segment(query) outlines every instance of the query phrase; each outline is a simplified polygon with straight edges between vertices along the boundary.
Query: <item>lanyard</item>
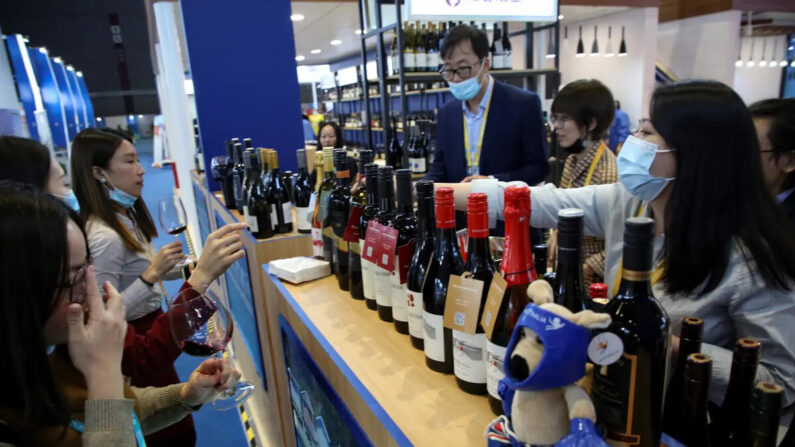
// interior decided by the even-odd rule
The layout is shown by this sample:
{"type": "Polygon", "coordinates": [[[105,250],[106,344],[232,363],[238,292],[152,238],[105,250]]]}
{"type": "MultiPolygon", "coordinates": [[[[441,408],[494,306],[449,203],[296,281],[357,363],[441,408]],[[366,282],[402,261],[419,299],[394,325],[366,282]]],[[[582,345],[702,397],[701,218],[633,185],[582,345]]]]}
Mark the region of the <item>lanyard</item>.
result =
{"type": "MultiPolygon", "coordinates": [[[[146,447],[146,441],[145,441],[140,422],[135,412],[133,410],[132,421],[133,431],[135,435],[138,447],[146,447]]],[[[80,421],[75,419],[69,420],[69,427],[80,433],[84,433],[84,424],[80,421]]]]}
{"type": "Polygon", "coordinates": [[[493,92],[492,90],[487,103],[482,121],[474,158],[470,150],[470,145],[468,127],[466,116],[466,112],[462,114],[464,131],[464,148],[468,166],[471,170],[479,166],[480,158],[487,120],[490,108],[490,103],[493,96],[493,92]]]}
{"type": "MultiPolygon", "coordinates": [[[[616,296],[620,287],[620,284],[623,272],[623,258],[620,262],[618,271],[615,279],[611,296],[616,296]]],[[[652,274],[651,281],[652,285],[656,284],[662,276],[663,272],[663,263],[659,263],[654,270],[652,274]]],[[[640,207],[638,212],[636,213],[636,217],[641,217],[644,213],[648,204],[642,203],[640,207]]]]}
{"type": "MultiPolygon", "coordinates": [[[[601,142],[596,154],[589,167],[584,185],[582,186],[588,186],[591,181],[596,168],[605,150],[605,146],[604,142],[601,142]]],[[[573,178],[569,180],[568,188],[572,188],[573,178]]]]}

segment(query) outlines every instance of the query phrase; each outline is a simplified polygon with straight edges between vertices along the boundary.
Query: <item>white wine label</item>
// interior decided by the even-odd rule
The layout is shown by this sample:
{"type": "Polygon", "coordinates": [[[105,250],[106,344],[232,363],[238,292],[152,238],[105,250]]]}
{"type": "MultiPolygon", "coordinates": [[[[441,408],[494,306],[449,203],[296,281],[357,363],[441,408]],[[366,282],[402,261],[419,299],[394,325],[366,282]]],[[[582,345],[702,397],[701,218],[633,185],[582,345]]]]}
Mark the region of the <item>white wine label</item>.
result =
{"type": "Polygon", "coordinates": [[[618,336],[610,332],[602,332],[594,337],[589,344],[587,349],[588,355],[592,362],[598,365],[606,366],[614,363],[620,358],[624,351],[623,342],[618,336]]]}
{"type": "Polygon", "coordinates": [[[397,267],[399,264],[398,256],[395,256],[395,265],[396,267],[390,276],[392,312],[394,320],[402,322],[407,322],[408,318],[407,312],[406,289],[405,284],[400,284],[400,275],[397,267]]]}
{"type": "Polygon", "coordinates": [[[485,334],[481,333],[477,334],[468,334],[453,330],[453,347],[454,373],[456,377],[470,383],[483,384],[487,383],[486,365],[484,357],[486,338],[485,334]]]}
{"type": "Polygon", "coordinates": [[[322,238],[322,231],[320,228],[316,228],[312,227],[311,230],[311,234],[313,242],[313,256],[318,257],[323,257],[324,255],[323,245],[322,238]]]}
{"type": "Polygon", "coordinates": [[[439,55],[436,51],[431,53],[427,53],[427,67],[433,71],[438,70],[440,63],[439,55]]]}
{"type": "Polygon", "coordinates": [[[407,311],[409,330],[410,335],[416,338],[424,339],[423,314],[423,296],[422,292],[418,292],[412,291],[406,288],[407,302],[407,311]]]}
{"type": "Polygon", "coordinates": [[[512,69],[512,57],[510,52],[508,52],[503,55],[503,69],[510,70],[512,69]]]}
{"type": "Polygon", "coordinates": [[[391,272],[387,271],[387,270],[377,266],[373,266],[375,281],[375,297],[378,305],[384,307],[392,307],[391,298],[391,272]]]}
{"type": "Polygon", "coordinates": [[[278,224],[277,208],[277,204],[271,204],[271,223],[275,231],[278,224]]]}
{"type": "Polygon", "coordinates": [[[427,60],[426,53],[416,53],[415,58],[415,67],[420,70],[425,71],[425,70],[427,66],[427,60]]]}
{"type": "Polygon", "coordinates": [[[284,219],[284,224],[288,224],[292,223],[292,203],[288,201],[282,204],[282,207],[284,219]]]}
{"type": "Polygon", "coordinates": [[[415,162],[415,165],[416,173],[425,173],[427,169],[426,166],[426,159],[424,158],[417,158],[415,162]]]}
{"type": "Polygon", "coordinates": [[[259,232],[258,223],[257,217],[249,214],[248,207],[244,205],[244,215],[245,221],[249,228],[252,233],[256,233],[259,232]]]}
{"type": "MultiPolygon", "coordinates": [[[[373,264],[362,257],[361,260],[362,273],[363,289],[365,298],[372,300],[376,300],[375,289],[375,285],[374,268],[373,264]]],[[[360,247],[364,247],[364,239],[360,239],[360,247]]]]}
{"type": "Polygon", "coordinates": [[[492,57],[492,67],[495,69],[503,69],[504,67],[504,56],[501,54],[494,54],[492,57]]]}
{"type": "Polygon", "coordinates": [[[249,211],[248,206],[244,206],[243,208],[243,212],[244,220],[247,220],[249,215],[249,211]]]}
{"type": "Polygon", "coordinates": [[[408,53],[408,52],[403,54],[404,58],[404,66],[405,70],[412,69],[416,66],[415,63],[415,53],[408,53]]]}
{"type": "Polygon", "coordinates": [[[296,207],[296,222],[298,230],[306,231],[311,229],[313,208],[307,207],[296,207]]]}
{"type": "Polygon", "coordinates": [[[505,377],[504,372],[504,359],[507,351],[507,347],[503,347],[486,340],[486,362],[487,388],[489,395],[497,399],[500,399],[498,392],[499,381],[505,377]]]}
{"type": "Polygon", "coordinates": [[[443,315],[439,315],[433,314],[423,311],[424,333],[424,350],[426,357],[439,362],[445,362],[444,341],[444,336],[443,315]]]}

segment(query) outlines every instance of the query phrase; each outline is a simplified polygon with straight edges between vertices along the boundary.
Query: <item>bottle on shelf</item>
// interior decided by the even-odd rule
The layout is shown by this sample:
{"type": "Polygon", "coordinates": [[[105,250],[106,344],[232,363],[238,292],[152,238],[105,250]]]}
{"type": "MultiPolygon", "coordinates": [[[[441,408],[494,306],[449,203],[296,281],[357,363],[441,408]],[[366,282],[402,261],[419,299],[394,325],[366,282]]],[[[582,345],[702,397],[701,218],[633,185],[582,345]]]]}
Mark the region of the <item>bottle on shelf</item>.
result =
{"type": "Polygon", "coordinates": [[[573,208],[559,210],[558,217],[558,262],[556,272],[556,283],[553,288],[555,293],[555,302],[565,307],[574,313],[578,312],[587,308],[586,304],[582,268],[582,245],[584,212],[580,209],[573,208]]]}
{"type": "Polygon", "coordinates": [[[218,177],[216,180],[220,182],[222,189],[223,196],[226,207],[231,210],[236,209],[235,196],[233,184],[233,173],[235,165],[235,154],[234,145],[239,142],[239,138],[233,138],[225,142],[226,148],[226,161],[217,166],[218,173],[218,177]]]}
{"type": "Polygon", "coordinates": [[[434,253],[434,261],[427,273],[423,290],[424,348],[427,366],[434,371],[447,374],[453,373],[452,330],[444,327],[444,315],[448,283],[450,275],[460,275],[463,271],[463,260],[458,246],[455,225],[454,194],[452,188],[439,188],[436,192],[436,237],[434,253]]]}
{"type": "Polygon", "coordinates": [[[398,137],[397,126],[393,118],[393,124],[392,126],[390,143],[387,149],[386,158],[386,165],[391,167],[395,170],[402,168],[403,155],[402,146],[398,137]]]}
{"type": "MultiPolygon", "coordinates": [[[[379,224],[386,226],[390,225],[395,212],[393,168],[389,166],[381,167],[378,171],[378,177],[379,199],[380,204],[379,211],[375,219],[379,224]]],[[[389,322],[393,322],[392,307],[391,276],[392,272],[385,269],[375,264],[374,268],[376,301],[379,318],[383,321],[389,322]]]]}
{"type": "Polygon", "coordinates": [[[422,72],[426,71],[427,65],[427,57],[424,37],[426,32],[424,24],[421,26],[418,20],[416,24],[414,40],[415,58],[415,72],[422,72]]]}
{"type": "Polygon", "coordinates": [[[312,210],[310,206],[313,190],[307,168],[306,149],[298,149],[296,153],[299,173],[293,188],[293,202],[296,208],[296,222],[297,232],[305,234],[311,232],[312,224],[312,210]]]}
{"type": "Polygon", "coordinates": [[[413,173],[419,174],[423,174],[427,172],[427,154],[425,146],[425,137],[424,133],[419,135],[414,135],[411,140],[408,151],[409,153],[409,164],[413,173]]]}
{"type": "Polygon", "coordinates": [[[593,359],[597,365],[593,371],[592,399],[598,416],[607,428],[607,439],[614,440],[634,439],[639,446],[658,446],[661,439],[663,398],[666,381],[670,332],[669,320],[665,311],[652,294],[651,286],[654,220],[648,218],[632,217],[625,222],[622,278],[618,293],[605,307],[603,312],[609,314],[613,320],[606,330],[594,332],[599,343],[617,347],[615,352],[624,353],[613,357],[593,359]]]}
{"type": "Polygon", "coordinates": [[[534,268],[538,276],[541,277],[547,272],[548,248],[548,244],[537,244],[532,246],[532,250],[534,262],[534,268]]]}
{"type": "Polygon", "coordinates": [[[320,197],[320,189],[324,180],[324,160],[322,151],[318,150],[314,152],[314,163],[315,169],[316,183],[313,194],[314,200],[314,208],[312,212],[312,227],[311,231],[313,247],[313,256],[318,259],[324,259],[324,249],[322,233],[323,225],[323,217],[321,213],[320,206],[321,202],[320,197]]]}
{"type": "Polygon", "coordinates": [[[495,70],[502,70],[504,67],[504,55],[502,37],[501,30],[497,23],[495,23],[493,29],[493,39],[491,45],[490,51],[492,56],[492,61],[491,68],[495,70]]]}
{"type": "Polygon", "coordinates": [[[439,50],[439,32],[437,32],[435,24],[430,24],[427,36],[426,49],[426,57],[427,71],[432,72],[438,71],[440,63],[439,50]]]}
{"type": "Polygon", "coordinates": [[[415,56],[416,50],[414,44],[414,38],[413,25],[409,26],[408,22],[404,22],[403,30],[404,32],[403,60],[404,64],[404,71],[407,73],[412,73],[416,71],[416,61],[415,56]]]}
{"type": "Polygon", "coordinates": [[[528,285],[537,278],[534,269],[531,249],[528,223],[531,216],[529,187],[512,186],[505,189],[505,243],[501,268],[506,285],[499,311],[496,317],[492,333],[486,344],[487,389],[490,407],[495,414],[503,414],[502,404],[498,391],[499,381],[504,378],[504,362],[508,344],[516,322],[529,301],[526,291],[528,285]]]}
{"type": "Polygon", "coordinates": [[[257,155],[250,151],[246,164],[251,172],[252,181],[248,193],[248,200],[245,206],[242,208],[245,221],[254,237],[258,239],[264,239],[273,236],[274,232],[271,220],[271,206],[268,200],[266,192],[261,180],[257,174],[259,171],[259,164],[257,155]]]}
{"type": "Polygon", "coordinates": [[[362,149],[358,151],[358,165],[359,167],[357,177],[354,182],[359,186],[354,197],[351,198],[357,203],[366,204],[367,192],[367,187],[365,179],[365,175],[364,166],[373,162],[373,151],[369,149],[362,149]]]}
{"type": "Polygon", "coordinates": [[[333,250],[333,233],[331,224],[328,218],[328,199],[336,184],[334,173],[334,148],[326,147],[322,149],[323,153],[324,179],[319,189],[318,195],[319,209],[319,218],[321,221],[324,258],[327,262],[331,263],[330,267],[332,272],[334,271],[333,250]]]}
{"type": "Polygon", "coordinates": [[[487,295],[495,270],[489,247],[488,203],[486,194],[480,193],[472,193],[468,195],[467,208],[468,233],[467,252],[467,258],[463,270],[470,273],[473,278],[483,282],[483,286],[477,319],[478,323],[475,334],[467,334],[456,330],[452,330],[453,338],[454,372],[458,387],[469,394],[487,394],[487,380],[485,356],[486,342],[486,336],[480,323],[487,295]]]}
{"type": "MultiPolygon", "coordinates": [[[[503,60],[503,70],[513,70],[512,57],[512,47],[509,36],[508,22],[503,22],[502,42],[503,60]]],[[[496,23],[495,26],[499,26],[496,23]]]]}
{"type": "MultiPolygon", "coordinates": [[[[411,173],[409,169],[400,169],[395,172],[397,196],[397,206],[391,222],[391,227],[398,231],[398,238],[395,253],[395,266],[391,276],[392,306],[392,314],[395,327],[398,333],[409,335],[407,289],[406,282],[401,280],[401,265],[406,264],[408,260],[399,257],[401,247],[417,239],[417,219],[413,212],[411,173]]],[[[402,253],[405,258],[412,253],[402,253]]]]}
{"type": "Polygon", "coordinates": [[[204,156],[203,156],[201,143],[198,122],[194,117],[193,121],[194,139],[196,150],[194,156],[194,162],[195,170],[200,174],[204,172],[205,170],[204,156]]]}
{"type": "Polygon", "coordinates": [[[234,152],[234,166],[232,175],[233,179],[233,192],[235,203],[233,209],[242,210],[244,205],[243,198],[243,182],[245,175],[245,168],[243,156],[243,148],[242,143],[235,143],[233,148],[234,152]]]}
{"type": "Polygon", "coordinates": [[[347,155],[345,149],[336,149],[333,155],[336,174],[336,188],[330,193],[328,206],[329,220],[333,233],[333,258],[334,272],[341,290],[348,291],[350,287],[349,252],[348,242],[343,240],[344,235],[350,213],[350,172],[348,168],[347,155]]]}
{"type": "Polygon", "coordinates": [[[686,317],[681,320],[680,338],[678,352],[671,379],[668,381],[663,412],[663,431],[668,433],[671,426],[678,423],[679,411],[682,405],[682,391],[684,387],[685,373],[685,367],[688,359],[691,354],[698,354],[701,350],[701,346],[704,322],[700,318],[694,317],[686,317]]]}
{"type": "Polygon", "coordinates": [[[758,341],[748,338],[740,338],[735,344],[728,387],[721,407],[717,412],[711,424],[712,441],[717,445],[732,447],[745,446],[748,435],[749,406],[751,399],[751,394],[756,378],[756,373],[761,353],[761,345],[758,341]]]}
{"type": "MultiPolygon", "coordinates": [[[[777,443],[777,438],[781,414],[783,389],[779,384],[762,381],[757,383],[753,389],[750,404],[750,413],[748,435],[747,441],[744,445],[755,447],[776,447],[777,443]]],[[[781,443],[780,447],[788,447],[792,444],[781,443]]]]}
{"type": "MultiPolygon", "coordinates": [[[[359,231],[360,244],[363,249],[364,245],[368,224],[375,219],[380,210],[380,206],[378,186],[378,165],[373,163],[365,165],[364,169],[367,186],[367,205],[364,209],[360,218],[359,231]]],[[[377,310],[377,305],[375,287],[375,270],[376,266],[365,258],[361,258],[363,291],[367,308],[373,310],[377,310]]]]}
{"type": "Polygon", "coordinates": [[[292,208],[287,191],[283,183],[279,172],[278,155],[276,151],[272,151],[269,156],[270,174],[270,182],[267,187],[267,192],[268,200],[271,205],[272,220],[274,227],[274,232],[278,234],[289,233],[293,231],[292,216],[292,208]]]}
{"type": "Polygon", "coordinates": [[[391,68],[390,75],[397,75],[399,72],[399,59],[398,61],[399,55],[397,49],[397,32],[396,27],[393,31],[393,35],[390,50],[390,58],[391,68]]]}
{"type": "MultiPolygon", "coordinates": [[[[354,299],[362,300],[365,298],[364,291],[361,251],[362,245],[357,237],[356,242],[349,242],[349,260],[350,280],[349,289],[354,299]]],[[[372,150],[363,149],[359,151],[359,170],[357,182],[358,182],[358,189],[355,194],[351,194],[350,204],[351,214],[350,218],[355,207],[364,208],[367,204],[367,189],[365,183],[365,166],[372,163],[372,150]]]]}
{"type": "Polygon", "coordinates": [[[264,148],[259,148],[259,154],[261,169],[259,175],[261,179],[263,186],[267,189],[270,183],[270,165],[269,167],[270,159],[270,153],[268,149],[264,148]]]}
{"type": "Polygon", "coordinates": [[[409,333],[412,345],[419,350],[424,350],[423,293],[423,288],[434,251],[434,233],[436,223],[434,209],[434,190],[432,181],[422,180],[416,183],[418,232],[417,242],[409,271],[407,286],[407,297],[409,333]]]}
{"type": "Polygon", "coordinates": [[[699,353],[694,353],[686,357],[683,373],[681,387],[676,389],[669,389],[668,393],[677,393],[675,400],[677,406],[665,409],[674,412],[671,416],[666,418],[670,423],[664,426],[661,445],[675,446],[679,445],[686,446],[710,447],[710,443],[708,426],[707,401],[712,369],[712,360],[709,356],[699,353]]]}

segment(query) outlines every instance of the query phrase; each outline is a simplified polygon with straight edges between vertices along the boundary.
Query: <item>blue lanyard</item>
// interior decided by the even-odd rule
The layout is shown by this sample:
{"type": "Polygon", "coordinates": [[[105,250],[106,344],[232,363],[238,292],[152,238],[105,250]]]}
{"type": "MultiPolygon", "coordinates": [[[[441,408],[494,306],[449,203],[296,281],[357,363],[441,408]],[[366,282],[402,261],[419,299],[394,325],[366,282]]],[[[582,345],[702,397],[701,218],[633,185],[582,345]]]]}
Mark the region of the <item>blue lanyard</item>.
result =
{"type": "MultiPolygon", "coordinates": [[[[135,435],[138,447],[146,447],[146,444],[142,430],[138,417],[133,410],[132,422],[133,426],[133,430],[135,435]]],[[[75,419],[71,419],[69,423],[69,427],[81,433],[85,432],[84,431],[84,423],[75,419]]]]}

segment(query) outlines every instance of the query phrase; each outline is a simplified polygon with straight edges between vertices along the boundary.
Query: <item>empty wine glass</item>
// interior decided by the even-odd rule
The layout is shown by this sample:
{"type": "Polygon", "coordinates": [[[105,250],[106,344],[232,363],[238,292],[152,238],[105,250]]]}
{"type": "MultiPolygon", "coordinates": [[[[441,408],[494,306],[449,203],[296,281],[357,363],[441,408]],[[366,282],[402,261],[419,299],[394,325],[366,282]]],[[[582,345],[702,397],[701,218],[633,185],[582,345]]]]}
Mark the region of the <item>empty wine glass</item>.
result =
{"type": "MultiPolygon", "coordinates": [[[[187,228],[187,220],[185,210],[181,200],[178,196],[174,196],[171,200],[165,199],[160,199],[158,206],[158,216],[160,225],[162,230],[180,239],[180,234],[184,233],[187,228]]],[[[185,259],[175,266],[178,268],[184,268],[195,260],[188,254],[185,259]]]]}
{"type": "MultiPolygon", "coordinates": [[[[174,340],[183,352],[192,356],[207,357],[219,354],[225,349],[233,333],[234,323],[228,308],[210,292],[201,292],[192,288],[187,288],[182,290],[168,301],[168,318],[174,340]]],[[[210,403],[215,410],[228,410],[237,407],[250,397],[254,389],[254,385],[245,381],[239,381],[233,387],[223,391],[210,403]]]]}

